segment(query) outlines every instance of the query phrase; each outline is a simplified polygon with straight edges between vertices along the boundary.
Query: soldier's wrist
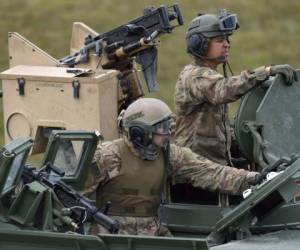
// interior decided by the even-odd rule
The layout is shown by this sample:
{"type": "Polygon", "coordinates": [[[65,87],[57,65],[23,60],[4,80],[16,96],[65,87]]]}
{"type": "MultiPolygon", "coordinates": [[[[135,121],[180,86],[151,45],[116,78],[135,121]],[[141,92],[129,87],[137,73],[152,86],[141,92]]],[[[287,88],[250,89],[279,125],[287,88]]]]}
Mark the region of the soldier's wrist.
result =
{"type": "Polygon", "coordinates": [[[269,76],[267,73],[266,68],[265,66],[261,66],[261,67],[255,69],[251,72],[254,78],[259,82],[265,81],[269,76]]]}
{"type": "Polygon", "coordinates": [[[271,66],[267,66],[266,68],[265,66],[265,71],[268,76],[272,75],[271,74],[271,66]]]}
{"type": "Polygon", "coordinates": [[[250,185],[255,185],[259,174],[258,172],[249,172],[247,175],[247,181],[249,184],[250,185]]]}

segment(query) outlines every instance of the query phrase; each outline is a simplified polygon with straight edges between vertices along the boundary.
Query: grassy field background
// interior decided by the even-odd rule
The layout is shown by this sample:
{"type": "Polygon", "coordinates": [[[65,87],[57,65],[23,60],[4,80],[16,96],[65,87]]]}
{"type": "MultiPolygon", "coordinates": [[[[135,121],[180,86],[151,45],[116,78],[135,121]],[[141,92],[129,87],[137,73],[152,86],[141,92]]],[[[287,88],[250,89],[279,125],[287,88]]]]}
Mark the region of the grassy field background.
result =
{"type": "MultiPolygon", "coordinates": [[[[277,0],[205,0],[186,0],[184,1],[175,1],[180,5],[185,21],[185,26],[176,28],[173,34],[162,37],[159,50],[158,73],[158,80],[161,86],[160,92],[153,95],[164,100],[174,109],[173,100],[174,86],[178,74],[183,66],[192,60],[185,52],[185,33],[187,25],[199,12],[216,13],[219,9],[224,8],[239,15],[240,28],[231,39],[231,54],[230,63],[235,74],[237,74],[244,69],[249,69],[264,65],[288,63],[297,68],[300,64],[300,0],[287,0],[283,1],[277,0]]],[[[61,58],[69,53],[69,47],[72,23],[77,20],[83,22],[100,33],[111,29],[141,15],[143,8],[151,6],[169,5],[175,2],[170,0],[160,1],[141,0],[137,1],[95,0],[0,0],[0,15],[1,19],[0,32],[0,71],[8,69],[7,35],[8,31],[15,31],[21,34],[56,58],[61,58]]],[[[0,141],[3,144],[2,106],[1,104],[0,141]]]]}

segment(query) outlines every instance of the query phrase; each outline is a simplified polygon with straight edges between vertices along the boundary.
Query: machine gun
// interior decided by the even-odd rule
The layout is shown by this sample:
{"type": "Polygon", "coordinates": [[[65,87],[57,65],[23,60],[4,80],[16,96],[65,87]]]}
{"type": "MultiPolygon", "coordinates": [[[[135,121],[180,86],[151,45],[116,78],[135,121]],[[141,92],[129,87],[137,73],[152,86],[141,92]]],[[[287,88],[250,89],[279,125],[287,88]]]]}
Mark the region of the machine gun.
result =
{"type": "Polygon", "coordinates": [[[102,213],[93,205],[91,200],[86,197],[82,195],[71,187],[67,185],[59,178],[65,175],[60,169],[49,163],[46,166],[39,170],[37,170],[30,166],[24,166],[24,169],[22,173],[22,179],[25,184],[30,183],[36,181],[45,186],[53,191],[60,202],[67,208],[66,212],[70,212],[70,216],[76,223],[76,225],[72,225],[77,229],[78,232],[83,233],[83,223],[87,221],[94,221],[98,223],[108,230],[111,233],[117,233],[119,229],[119,222],[109,217],[102,213]],[[52,171],[56,174],[51,174],[52,171]]]}
{"type": "Polygon", "coordinates": [[[79,64],[86,63],[90,60],[91,51],[99,58],[99,65],[101,65],[103,69],[116,69],[122,72],[127,71],[132,67],[131,62],[135,56],[136,58],[136,62],[141,65],[144,76],[149,92],[152,92],[158,90],[158,85],[156,80],[157,62],[157,52],[155,40],[157,37],[163,34],[172,32],[173,28],[179,25],[183,25],[183,19],[178,5],[176,4],[170,7],[162,6],[158,8],[146,8],[144,11],[142,16],[135,19],[110,31],[101,34],[95,37],[87,36],[85,39],[85,46],[75,53],[67,56],[59,60],[61,65],[72,67],[79,64]],[[176,19],[178,25],[172,26],[170,22],[176,19]]]}

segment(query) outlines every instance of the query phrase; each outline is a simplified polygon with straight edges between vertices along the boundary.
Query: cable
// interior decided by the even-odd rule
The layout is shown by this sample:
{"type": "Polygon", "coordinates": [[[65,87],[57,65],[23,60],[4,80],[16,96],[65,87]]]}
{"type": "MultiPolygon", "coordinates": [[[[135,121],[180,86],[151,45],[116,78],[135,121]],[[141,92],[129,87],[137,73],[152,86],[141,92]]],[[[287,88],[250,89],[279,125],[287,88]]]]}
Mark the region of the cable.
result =
{"type": "Polygon", "coordinates": [[[223,73],[225,78],[229,77],[228,76],[227,71],[227,67],[229,69],[231,76],[234,76],[234,74],[228,61],[227,61],[223,63],[223,73]]]}
{"type": "Polygon", "coordinates": [[[234,76],[234,73],[228,61],[226,61],[226,63],[228,67],[228,69],[229,69],[232,76],[234,76]]]}
{"type": "Polygon", "coordinates": [[[225,61],[222,65],[223,69],[223,74],[226,79],[228,75],[227,76],[226,62],[225,61]]]}

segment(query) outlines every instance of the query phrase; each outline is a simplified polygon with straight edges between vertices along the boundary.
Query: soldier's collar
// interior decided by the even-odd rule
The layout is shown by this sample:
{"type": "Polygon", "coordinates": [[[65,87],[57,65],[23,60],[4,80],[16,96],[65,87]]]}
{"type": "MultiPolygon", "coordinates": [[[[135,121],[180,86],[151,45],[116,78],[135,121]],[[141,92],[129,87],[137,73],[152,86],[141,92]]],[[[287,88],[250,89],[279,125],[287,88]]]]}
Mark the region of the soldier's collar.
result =
{"type": "Polygon", "coordinates": [[[194,58],[194,62],[193,60],[194,64],[195,64],[202,67],[210,67],[207,62],[202,59],[198,58],[194,58]]]}

